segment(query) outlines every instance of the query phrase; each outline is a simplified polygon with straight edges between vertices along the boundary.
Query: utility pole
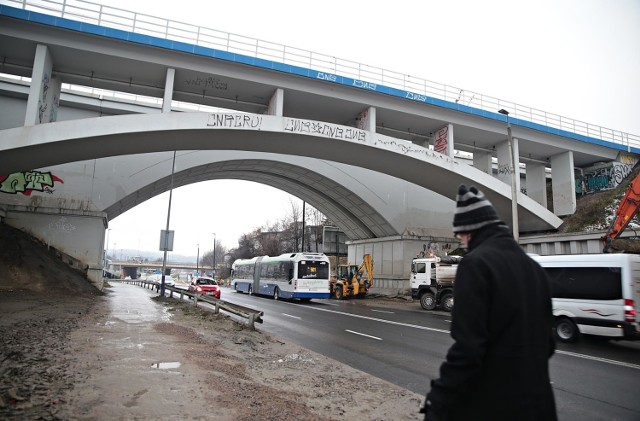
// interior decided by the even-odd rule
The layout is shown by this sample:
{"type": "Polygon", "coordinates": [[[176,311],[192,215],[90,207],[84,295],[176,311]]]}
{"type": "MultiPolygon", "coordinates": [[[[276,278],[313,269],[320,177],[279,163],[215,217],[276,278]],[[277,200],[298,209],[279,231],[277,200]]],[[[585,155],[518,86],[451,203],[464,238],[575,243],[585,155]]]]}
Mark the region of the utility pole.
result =
{"type": "Polygon", "coordinates": [[[513,143],[512,133],[509,118],[509,112],[504,109],[500,109],[498,112],[506,116],[507,125],[508,145],[510,158],[511,186],[512,223],[512,228],[513,236],[516,242],[519,242],[518,206],[517,201],[517,186],[516,181],[519,176],[518,172],[518,168],[516,168],[515,150],[513,143]]]}

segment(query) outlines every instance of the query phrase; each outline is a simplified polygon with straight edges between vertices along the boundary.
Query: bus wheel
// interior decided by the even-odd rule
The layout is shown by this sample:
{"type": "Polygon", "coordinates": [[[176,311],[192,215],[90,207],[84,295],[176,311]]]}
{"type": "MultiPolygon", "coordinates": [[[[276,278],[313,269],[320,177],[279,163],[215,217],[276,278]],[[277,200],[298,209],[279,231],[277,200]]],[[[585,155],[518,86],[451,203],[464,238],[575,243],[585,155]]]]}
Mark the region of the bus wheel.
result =
{"type": "Polygon", "coordinates": [[[421,307],[425,310],[430,310],[428,311],[434,310],[436,306],[436,302],[435,297],[431,292],[426,292],[421,295],[420,300],[421,307]]]}
{"type": "Polygon", "coordinates": [[[441,300],[441,305],[444,311],[451,312],[453,307],[453,301],[454,303],[453,295],[449,293],[446,293],[442,295],[441,300]]]}
{"type": "Polygon", "coordinates": [[[559,341],[567,343],[572,343],[577,341],[579,333],[578,329],[574,322],[568,318],[562,317],[557,319],[554,325],[554,332],[555,336],[559,341]]]}
{"type": "Polygon", "coordinates": [[[335,297],[337,300],[341,300],[343,297],[343,289],[342,285],[336,285],[334,292],[335,292],[335,297]]]}
{"type": "Polygon", "coordinates": [[[274,300],[278,300],[279,298],[279,291],[278,287],[275,287],[274,290],[273,294],[273,298],[274,300]]]}

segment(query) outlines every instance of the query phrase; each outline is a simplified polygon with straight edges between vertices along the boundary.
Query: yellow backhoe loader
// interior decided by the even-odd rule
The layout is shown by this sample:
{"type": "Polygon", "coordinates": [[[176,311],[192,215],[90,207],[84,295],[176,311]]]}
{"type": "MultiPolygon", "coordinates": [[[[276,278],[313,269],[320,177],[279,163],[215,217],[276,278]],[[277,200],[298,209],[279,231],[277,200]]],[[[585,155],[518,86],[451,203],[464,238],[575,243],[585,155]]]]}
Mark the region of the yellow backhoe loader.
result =
{"type": "Polygon", "coordinates": [[[337,265],[337,275],[332,278],[330,284],[331,296],[340,299],[355,297],[360,298],[366,297],[369,289],[373,287],[374,275],[373,261],[370,254],[364,254],[362,265],[337,265]]]}

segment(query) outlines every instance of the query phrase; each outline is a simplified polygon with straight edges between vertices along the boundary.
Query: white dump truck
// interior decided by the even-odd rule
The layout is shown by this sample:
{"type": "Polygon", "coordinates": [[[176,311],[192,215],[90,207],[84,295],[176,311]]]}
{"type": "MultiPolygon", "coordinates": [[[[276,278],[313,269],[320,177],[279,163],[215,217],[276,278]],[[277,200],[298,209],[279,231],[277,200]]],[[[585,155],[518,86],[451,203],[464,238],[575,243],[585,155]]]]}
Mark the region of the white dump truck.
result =
{"type": "Polygon", "coordinates": [[[428,310],[433,310],[439,307],[443,310],[450,312],[453,306],[453,289],[456,271],[461,256],[452,256],[436,257],[432,257],[416,258],[412,260],[411,269],[411,285],[412,297],[419,300],[423,309],[428,310]]]}

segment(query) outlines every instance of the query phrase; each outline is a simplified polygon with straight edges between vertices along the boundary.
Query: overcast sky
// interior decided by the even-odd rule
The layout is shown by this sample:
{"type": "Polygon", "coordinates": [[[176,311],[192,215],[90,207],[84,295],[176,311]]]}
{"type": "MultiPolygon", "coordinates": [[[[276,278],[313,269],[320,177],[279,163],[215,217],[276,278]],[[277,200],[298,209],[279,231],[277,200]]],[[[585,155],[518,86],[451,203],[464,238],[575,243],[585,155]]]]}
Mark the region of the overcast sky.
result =
{"type": "MultiPolygon", "coordinates": [[[[102,0],[103,4],[321,53],[422,78],[612,129],[640,135],[640,0],[538,0],[534,1],[498,0],[397,1],[372,3],[326,0],[318,2],[237,0],[223,1],[184,0],[167,2],[140,0],[102,0]]],[[[195,255],[200,243],[200,254],[213,249],[213,232],[226,248],[236,247],[238,236],[255,228],[280,219],[291,209],[292,196],[267,186],[243,181],[219,180],[175,189],[173,194],[170,229],[175,230],[174,254],[195,255]],[[237,188],[251,191],[250,195],[271,197],[258,213],[230,207],[213,201],[213,197],[227,198],[237,188]]],[[[158,250],[159,232],[166,226],[166,211],[169,196],[167,192],[110,221],[109,249],[158,250]]]]}

